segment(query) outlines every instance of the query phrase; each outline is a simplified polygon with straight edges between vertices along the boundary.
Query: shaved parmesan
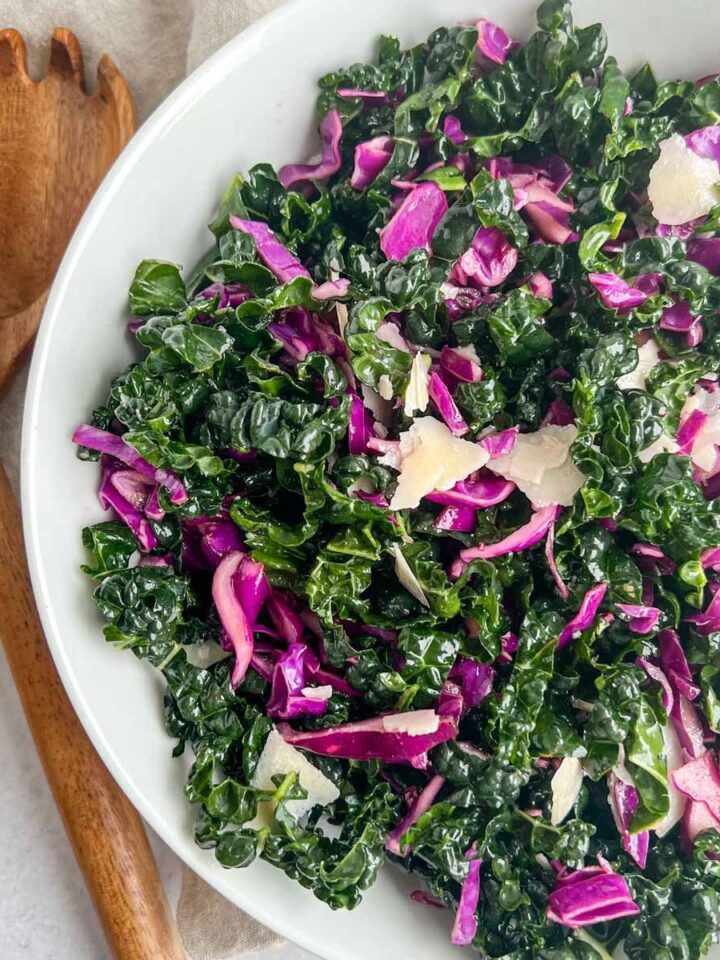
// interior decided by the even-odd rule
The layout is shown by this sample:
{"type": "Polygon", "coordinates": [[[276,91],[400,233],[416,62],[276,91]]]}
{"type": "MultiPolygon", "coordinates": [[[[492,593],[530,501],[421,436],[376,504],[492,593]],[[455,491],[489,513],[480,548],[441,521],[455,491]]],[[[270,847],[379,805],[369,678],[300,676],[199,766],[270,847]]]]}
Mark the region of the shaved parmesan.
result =
{"type": "Polygon", "coordinates": [[[383,455],[377,458],[380,465],[387,466],[398,471],[401,469],[402,457],[399,444],[395,444],[387,449],[383,455]]]}
{"type": "Polygon", "coordinates": [[[474,344],[460,347],[454,347],[453,350],[455,353],[468,359],[479,366],[482,366],[474,344]]]}
{"type": "Polygon", "coordinates": [[[399,350],[406,352],[410,352],[409,345],[401,333],[396,324],[389,321],[384,321],[379,326],[375,332],[378,339],[399,350]]]}
{"type": "Polygon", "coordinates": [[[188,663],[195,667],[202,669],[207,669],[214,664],[230,656],[229,652],[225,650],[218,644],[214,642],[207,642],[205,643],[189,645],[183,647],[188,663]]]}
{"type": "Polygon", "coordinates": [[[404,403],[404,412],[407,417],[411,417],[417,412],[424,412],[428,406],[429,398],[428,387],[429,379],[428,372],[430,364],[430,358],[419,351],[414,357],[410,373],[409,382],[405,392],[404,403]]]}
{"type": "Polygon", "coordinates": [[[568,457],[568,448],[577,436],[577,428],[573,425],[562,427],[550,425],[534,433],[523,435],[519,435],[516,442],[523,446],[525,456],[516,457],[512,467],[514,477],[531,482],[538,482],[546,470],[564,465],[568,457]]]}
{"type": "Polygon", "coordinates": [[[583,774],[583,769],[581,761],[574,757],[565,757],[553,776],[550,783],[552,795],[551,824],[557,826],[565,819],[572,809],[577,799],[582,786],[583,774]]]}
{"type": "Polygon", "coordinates": [[[648,197],[653,209],[653,214],[660,224],[680,225],[707,214],[720,200],[715,184],[720,178],[720,169],[713,159],[701,157],[689,148],[681,135],[675,134],[659,144],[660,154],[650,171],[648,187],[648,197]]]}
{"type": "Polygon", "coordinates": [[[461,288],[448,282],[441,283],[439,288],[444,300],[455,300],[461,291],[461,288]]]}
{"type": "MultiPolygon", "coordinates": [[[[325,806],[337,799],[340,793],[337,787],[309,761],[304,754],[286,742],[274,727],[269,733],[251,781],[251,786],[264,790],[276,790],[272,780],[273,775],[285,775],[292,772],[298,773],[299,783],[308,794],[306,798],[289,801],[286,806],[288,811],[299,820],[316,805],[325,806]]],[[[269,822],[272,813],[271,800],[258,805],[258,815],[253,823],[265,824],[269,822]]]]}
{"type": "Polygon", "coordinates": [[[314,687],[308,686],[301,689],[301,695],[309,699],[322,700],[329,700],[332,696],[333,688],[330,684],[314,687]]]}
{"type": "Polygon", "coordinates": [[[618,759],[616,763],[612,768],[612,773],[623,783],[628,786],[635,786],[635,781],[625,765],[626,754],[623,744],[620,744],[618,750],[618,759]]]}
{"type": "Polygon", "coordinates": [[[647,378],[652,370],[660,361],[660,348],[652,337],[638,347],[638,363],[634,370],[616,379],[616,385],[622,390],[636,389],[645,390],[647,378]]]}
{"type": "Polygon", "coordinates": [[[392,544],[395,561],[395,570],[398,580],[413,597],[426,607],[429,607],[429,603],[420,583],[413,572],[403,554],[399,544],[392,544]]]}
{"type": "Polygon", "coordinates": [[[716,472],[718,457],[716,445],[720,442],[720,436],[712,440],[710,437],[701,435],[694,445],[691,456],[692,461],[700,470],[709,475],[716,472]]]}
{"type": "Polygon", "coordinates": [[[336,313],[339,332],[342,337],[344,337],[345,328],[348,321],[348,309],[345,304],[338,302],[336,304],[336,313]]]}
{"type": "MultiPolygon", "coordinates": [[[[338,328],[341,337],[344,337],[345,328],[348,321],[348,309],[346,305],[338,301],[335,305],[338,328]]],[[[339,265],[336,260],[332,260],[330,264],[330,280],[334,281],[338,280],[340,276],[339,271],[339,265]]]]}
{"type": "MultiPolygon", "coordinates": [[[[364,406],[372,413],[376,421],[384,425],[389,424],[392,413],[392,405],[382,398],[381,394],[363,383],[361,386],[362,397],[364,406]]],[[[390,389],[392,397],[392,384],[390,389]]]]}
{"type": "Polygon", "coordinates": [[[396,714],[388,714],[383,717],[383,726],[386,731],[390,732],[405,733],[412,736],[426,735],[433,733],[438,730],[440,721],[439,715],[431,709],[422,709],[396,714]]]}
{"type": "Polygon", "coordinates": [[[664,837],[681,819],[685,810],[687,799],[675,786],[671,774],[682,766],[685,762],[681,745],[672,723],[668,723],[662,727],[667,765],[669,802],[669,810],[666,815],[654,829],[657,836],[664,837]]]}
{"type": "Polygon", "coordinates": [[[710,416],[718,412],[719,406],[717,394],[709,391],[698,385],[688,398],[683,406],[680,419],[683,420],[693,411],[698,410],[710,416]]]}
{"type": "Polygon", "coordinates": [[[398,486],[390,504],[392,510],[414,508],[418,506],[422,497],[436,490],[446,491],[488,462],[489,454],[480,445],[455,437],[446,425],[431,417],[415,419],[409,430],[400,434],[398,486]]]}
{"type": "Polygon", "coordinates": [[[657,455],[664,452],[673,453],[677,453],[679,448],[677,443],[664,432],[658,439],[637,454],[638,459],[643,463],[648,463],[657,455]]]}
{"type": "Polygon", "coordinates": [[[350,496],[354,495],[359,491],[370,494],[374,494],[376,491],[376,487],[374,481],[368,476],[360,476],[357,481],[355,481],[348,486],[347,492],[350,496]]]}
{"type": "Polygon", "coordinates": [[[495,458],[487,464],[489,470],[513,482],[531,501],[535,507],[555,505],[570,506],[575,495],[586,479],[570,458],[570,447],[579,433],[574,424],[564,426],[548,425],[533,433],[519,434],[513,451],[507,455],[495,458]]]}
{"type": "Polygon", "coordinates": [[[378,392],[381,398],[386,401],[392,400],[393,396],[393,386],[389,376],[387,374],[383,374],[379,377],[378,384],[378,392]]]}

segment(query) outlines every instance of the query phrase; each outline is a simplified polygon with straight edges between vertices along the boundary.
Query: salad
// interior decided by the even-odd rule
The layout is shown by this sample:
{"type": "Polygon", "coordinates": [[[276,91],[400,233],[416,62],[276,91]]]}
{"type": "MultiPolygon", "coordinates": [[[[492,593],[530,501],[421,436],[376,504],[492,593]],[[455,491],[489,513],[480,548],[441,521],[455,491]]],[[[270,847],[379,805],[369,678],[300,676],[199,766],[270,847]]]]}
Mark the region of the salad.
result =
{"type": "Polygon", "coordinates": [[[192,271],[158,260],[142,261],[130,286],[130,330],[143,356],[113,380],[105,403],[73,435],[82,458],[100,462],[100,502],[112,517],[82,531],[107,641],[146,660],[165,677],[164,718],[178,754],[193,755],[184,797],[196,808],[195,839],[229,869],[266,859],[334,908],[355,908],[387,860],[415,875],[418,911],[436,907],[453,943],[505,960],[607,958],[622,940],[629,960],[682,960],[703,956],[720,930],[720,383],[720,78],[659,82],[648,65],[627,77],[607,52],[603,26],[575,27],[567,0],[544,0],[535,35],[522,44],[488,21],[439,29],[407,51],[391,36],[379,40],[377,59],[326,75],[319,82],[319,158],[274,169],[263,162],[233,179],[211,224],[213,245],[192,271]]]}

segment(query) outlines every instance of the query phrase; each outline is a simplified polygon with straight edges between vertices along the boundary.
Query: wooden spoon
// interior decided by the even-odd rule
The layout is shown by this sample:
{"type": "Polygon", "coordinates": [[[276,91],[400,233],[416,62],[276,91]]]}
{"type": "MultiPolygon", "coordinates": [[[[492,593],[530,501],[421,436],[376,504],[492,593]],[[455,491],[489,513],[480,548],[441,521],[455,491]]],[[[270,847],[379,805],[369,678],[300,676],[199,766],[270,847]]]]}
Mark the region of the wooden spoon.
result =
{"type": "Polygon", "coordinates": [[[14,318],[4,326],[0,350],[0,375],[27,348],[36,330],[42,309],[29,310],[47,291],[78,220],[103,177],[135,129],[134,104],[123,76],[107,56],[98,65],[98,84],[90,97],[84,91],[82,52],[76,38],[68,29],[58,28],[52,34],[49,71],[41,82],[32,82],[27,73],[25,44],[19,32],[10,29],[0,31],[0,275],[0,318],[14,318]]]}
{"type": "MultiPolygon", "coordinates": [[[[123,77],[108,58],[101,59],[96,92],[88,98],[82,88],[82,59],[77,39],[65,29],[54,30],[49,74],[41,83],[30,82],[25,69],[25,46],[17,31],[0,31],[0,318],[0,394],[5,387],[18,360],[31,341],[40,318],[48,286],[77,219],[117,153],[134,132],[134,105],[123,77]]],[[[40,626],[26,565],[19,511],[4,471],[0,469],[0,630],[11,671],[52,790],[110,944],[118,960],[180,960],[184,955],[140,817],[109,775],[80,724],[61,683],[40,626]]]]}

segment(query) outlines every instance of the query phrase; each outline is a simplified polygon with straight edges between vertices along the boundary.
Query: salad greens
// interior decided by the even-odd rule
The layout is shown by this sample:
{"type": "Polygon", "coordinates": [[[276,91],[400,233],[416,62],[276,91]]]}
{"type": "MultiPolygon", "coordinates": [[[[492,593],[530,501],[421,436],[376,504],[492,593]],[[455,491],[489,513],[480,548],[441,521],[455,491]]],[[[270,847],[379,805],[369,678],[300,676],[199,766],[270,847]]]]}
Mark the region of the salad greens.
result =
{"type": "Polygon", "coordinates": [[[418,876],[417,902],[450,908],[451,941],[504,960],[607,958],[621,940],[630,960],[697,959],[720,933],[720,777],[715,750],[720,724],[720,209],[720,78],[659,82],[648,65],[629,78],[607,52],[603,26],[574,27],[568,0],[544,0],[533,37],[519,44],[490,22],[438,29],[410,50],[382,36],[375,64],[355,64],[319,80],[320,160],[275,170],[263,162],[233,179],[212,222],[213,246],[190,274],[157,259],[141,263],[130,286],[131,331],[144,356],[112,381],[106,401],[74,435],[81,458],[100,461],[100,502],[113,516],[82,531],[107,641],[149,661],[164,677],[166,730],[194,759],[184,795],[196,809],[195,838],[226,867],[244,867],[260,856],[334,908],[355,908],[387,859],[418,876]]]}

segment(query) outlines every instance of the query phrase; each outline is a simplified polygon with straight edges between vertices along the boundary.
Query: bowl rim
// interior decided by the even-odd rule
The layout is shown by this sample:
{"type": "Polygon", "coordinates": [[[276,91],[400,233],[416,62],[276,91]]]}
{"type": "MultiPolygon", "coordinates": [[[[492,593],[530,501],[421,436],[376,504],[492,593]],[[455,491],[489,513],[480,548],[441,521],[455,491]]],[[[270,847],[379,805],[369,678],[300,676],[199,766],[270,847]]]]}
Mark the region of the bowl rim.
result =
{"type": "Polygon", "coordinates": [[[175,124],[187,108],[208,94],[214,86],[266,33],[293,19],[296,9],[322,5],[323,0],[284,0],[279,6],[254,21],[229,40],[186,76],[145,120],[115,160],[79,221],[53,280],[32,355],[22,413],[20,472],[23,533],[33,593],[44,634],[64,688],[85,731],[114,780],[149,826],[184,864],[228,900],[274,932],[310,951],[323,955],[323,939],[311,935],[282,911],[267,910],[262,901],[231,882],[232,872],[222,873],[213,870],[214,858],[201,858],[190,863],[189,854],[175,842],[175,831],[145,797],[125,769],[88,704],[72,669],[66,647],[59,639],[61,632],[54,616],[50,590],[42,562],[41,531],[32,508],[34,477],[39,465],[34,436],[38,414],[39,388],[50,360],[49,348],[52,334],[60,322],[65,291],[97,223],[118,189],[134,171],[146,152],[165,130],[175,124]]]}

